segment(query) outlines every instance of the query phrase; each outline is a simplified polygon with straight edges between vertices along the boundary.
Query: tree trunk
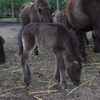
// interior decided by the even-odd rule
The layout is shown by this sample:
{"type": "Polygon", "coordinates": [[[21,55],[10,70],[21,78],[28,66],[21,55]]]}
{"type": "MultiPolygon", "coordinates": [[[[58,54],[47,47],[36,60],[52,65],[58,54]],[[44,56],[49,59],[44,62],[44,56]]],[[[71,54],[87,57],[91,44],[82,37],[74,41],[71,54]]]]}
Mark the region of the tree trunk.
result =
{"type": "Polygon", "coordinates": [[[57,10],[59,10],[59,0],[57,0],[57,10]]]}
{"type": "Polygon", "coordinates": [[[11,4],[12,14],[12,23],[14,23],[14,11],[13,0],[11,0],[11,4]]]}

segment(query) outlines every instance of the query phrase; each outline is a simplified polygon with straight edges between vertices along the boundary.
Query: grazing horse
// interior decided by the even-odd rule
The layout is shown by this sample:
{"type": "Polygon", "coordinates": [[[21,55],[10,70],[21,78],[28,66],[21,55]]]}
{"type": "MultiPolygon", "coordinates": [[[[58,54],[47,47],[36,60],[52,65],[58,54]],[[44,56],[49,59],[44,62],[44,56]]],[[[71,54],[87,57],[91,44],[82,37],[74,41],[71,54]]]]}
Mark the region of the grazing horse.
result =
{"type": "MultiPolygon", "coordinates": [[[[88,32],[87,31],[95,30],[96,35],[94,36],[98,36],[99,40],[100,38],[100,0],[69,0],[66,6],[66,14],[67,12],[68,19],[70,23],[74,28],[80,30],[88,32]]],[[[100,46],[99,48],[100,43],[99,45],[96,45],[96,50],[97,48],[96,52],[99,52],[100,50],[100,46]]]]}
{"type": "Polygon", "coordinates": [[[5,41],[0,35],[0,63],[5,62],[5,55],[3,45],[5,42],[5,41]]]}
{"type": "MultiPolygon", "coordinates": [[[[54,8],[50,7],[49,3],[45,0],[36,0],[36,2],[34,3],[29,2],[24,4],[24,6],[23,4],[20,10],[20,19],[22,26],[23,27],[32,22],[38,22],[47,23],[51,23],[52,21],[52,17],[53,9],[54,8]]],[[[34,53],[37,58],[38,56],[38,50],[36,49],[34,53]]]]}
{"type": "Polygon", "coordinates": [[[64,24],[48,23],[31,23],[26,26],[22,28],[19,38],[19,42],[21,43],[20,48],[24,48],[22,50],[21,62],[23,71],[23,79],[24,83],[28,86],[30,84],[31,80],[31,73],[29,69],[28,63],[28,59],[30,56],[33,50],[34,50],[37,44],[38,47],[42,46],[42,47],[47,49],[50,48],[52,49],[55,56],[55,62],[56,60],[55,67],[55,78],[56,78],[59,83],[60,81],[60,85],[67,93],[68,87],[66,81],[65,70],[65,66],[62,52],[65,51],[67,58],[68,65],[67,68],[68,74],[70,78],[74,85],[79,85],[80,83],[80,78],[82,66],[81,63],[82,60],[80,56],[79,57],[78,43],[76,35],[71,32],[68,31],[66,26],[64,24]]]}

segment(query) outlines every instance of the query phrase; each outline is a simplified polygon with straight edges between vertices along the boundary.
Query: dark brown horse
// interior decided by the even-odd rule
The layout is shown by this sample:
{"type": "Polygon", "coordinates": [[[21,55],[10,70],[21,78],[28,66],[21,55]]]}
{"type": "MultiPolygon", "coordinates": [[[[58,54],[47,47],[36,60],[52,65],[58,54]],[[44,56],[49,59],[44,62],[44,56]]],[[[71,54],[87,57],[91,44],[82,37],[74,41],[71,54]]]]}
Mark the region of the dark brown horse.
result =
{"type": "Polygon", "coordinates": [[[52,16],[53,8],[50,7],[49,3],[45,0],[36,0],[36,2],[32,3],[30,2],[23,4],[20,10],[20,19],[22,26],[22,27],[27,25],[28,24],[32,22],[40,22],[41,20],[41,16],[43,15],[40,15],[44,13],[41,13],[41,10],[43,12],[47,12],[44,14],[47,14],[46,17],[44,19],[45,19],[44,22],[52,22],[52,16]],[[47,17],[48,17],[50,18],[46,18],[47,17]]]}
{"type": "Polygon", "coordinates": [[[22,29],[19,38],[19,42],[21,43],[20,47],[20,51],[22,48],[21,65],[22,63],[23,75],[23,80],[26,85],[29,85],[31,81],[31,73],[28,66],[28,59],[30,56],[33,50],[34,50],[37,44],[38,47],[42,46],[44,48],[51,48],[53,50],[55,57],[56,64],[55,67],[55,78],[56,78],[59,83],[60,81],[60,86],[67,92],[68,87],[66,81],[65,70],[65,66],[62,52],[64,52],[64,50],[67,57],[67,60],[68,64],[67,69],[69,76],[74,85],[79,85],[80,83],[80,78],[82,66],[81,64],[81,60],[82,60],[79,55],[78,45],[77,41],[78,42],[76,37],[74,33],[68,31],[66,26],[62,24],[48,23],[31,23],[29,24],[23,28],[22,29]]]}
{"type": "Polygon", "coordinates": [[[53,15],[53,22],[56,23],[62,23],[66,25],[69,29],[73,29],[73,32],[74,30],[76,35],[77,35],[79,42],[80,53],[86,62],[86,58],[85,45],[85,39],[87,44],[89,43],[87,37],[86,38],[86,33],[78,30],[75,30],[69,22],[67,17],[67,13],[66,15],[65,10],[64,12],[60,11],[57,11],[51,15],[53,15]]]}
{"type": "MultiPolygon", "coordinates": [[[[94,36],[98,36],[99,40],[100,38],[100,12],[99,14],[100,10],[100,0],[69,0],[66,7],[66,12],[68,16],[68,19],[70,23],[74,28],[80,30],[88,32],[87,31],[95,30],[95,31],[97,35],[94,36]]],[[[100,46],[99,46],[100,44],[98,44],[96,52],[99,52],[100,50],[100,46]]]]}
{"type": "MultiPolygon", "coordinates": [[[[23,5],[22,6],[20,10],[20,19],[22,26],[22,27],[27,25],[28,24],[32,22],[38,22],[47,23],[51,23],[52,21],[52,17],[53,9],[54,8],[50,7],[49,3],[45,0],[36,0],[36,2],[32,3],[30,2],[23,5]]],[[[37,56],[38,58],[38,50],[36,49],[34,53],[36,58],[37,56]]]]}
{"type": "Polygon", "coordinates": [[[0,35],[0,63],[5,62],[5,56],[3,44],[5,43],[5,41],[0,35]]]}

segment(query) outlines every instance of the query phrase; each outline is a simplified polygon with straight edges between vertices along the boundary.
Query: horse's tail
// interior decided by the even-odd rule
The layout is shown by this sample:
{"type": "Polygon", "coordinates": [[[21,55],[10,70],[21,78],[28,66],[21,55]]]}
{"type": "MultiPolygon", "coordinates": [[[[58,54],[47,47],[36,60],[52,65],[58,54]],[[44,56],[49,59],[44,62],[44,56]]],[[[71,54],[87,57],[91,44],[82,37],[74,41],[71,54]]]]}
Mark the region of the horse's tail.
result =
{"type": "Polygon", "coordinates": [[[18,54],[21,55],[23,54],[23,48],[22,39],[22,35],[23,27],[20,31],[20,33],[18,35],[18,48],[19,46],[18,54]]]}

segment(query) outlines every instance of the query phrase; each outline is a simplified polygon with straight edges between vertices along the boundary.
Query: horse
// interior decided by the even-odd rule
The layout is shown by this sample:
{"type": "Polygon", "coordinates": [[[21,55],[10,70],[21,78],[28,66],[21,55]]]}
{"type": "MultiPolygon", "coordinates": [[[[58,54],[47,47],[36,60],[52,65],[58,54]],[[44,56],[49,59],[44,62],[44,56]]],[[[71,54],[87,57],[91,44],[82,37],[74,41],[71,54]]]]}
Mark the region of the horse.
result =
{"type": "MultiPolygon", "coordinates": [[[[22,27],[23,27],[32,22],[38,22],[47,23],[51,23],[52,21],[52,20],[53,6],[52,8],[46,0],[35,0],[37,1],[33,3],[29,2],[22,5],[20,11],[20,21],[22,25],[22,27]]],[[[39,53],[38,55],[38,51],[37,48],[34,52],[35,57],[38,57],[39,53]]]]}
{"type": "Polygon", "coordinates": [[[56,11],[55,13],[52,13],[53,18],[53,22],[56,23],[64,23],[64,12],[60,11],[56,11]]]}
{"type": "Polygon", "coordinates": [[[79,31],[74,29],[73,28],[69,22],[68,23],[67,14],[66,15],[65,10],[64,12],[60,11],[56,11],[56,12],[52,14],[53,18],[53,22],[56,23],[62,23],[66,25],[69,29],[73,29],[74,30],[76,35],[77,35],[79,42],[80,53],[84,59],[84,61],[88,60],[86,58],[85,45],[85,41],[86,39],[86,43],[89,44],[89,42],[86,36],[86,33],[84,32],[79,31]]]}
{"type": "Polygon", "coordinates": [[[95,31],[94,29],[92,32],[92,37],[94,45],[94,49],[93,47],[95,53],[96,53],[100,52],[100,45],[99,47],[100,43],[100,40],[95,31]]]}
{"type": "Polygon", "coordinates": [[[20,50],[22,50],[21,59],[21,64],[23,73],[22,78],[24,82],[28,87],[31,81],[31,73],[28,64],[28,59],[30,56],[32,52],[36,47],[36,44],[38,47],[42,47],[48,49],[50,48],[53,52],[55,57],[55,70],[54,72],[55,78],[60,84],[61,88],[65,90],[65,92],[68,92],[68,88],[66,80],[65,71],[65,65],[63,56],[63,52],[65,52],[67,60],[68,65],[67,67],[67,71],[70,78],[74,85],[78,85],[80,84],[80,80],[82,65],[81,63],[83,59],[80,57],[78,47],[78,43],[77,38],[75,34],[73,34],[73,31],[69,31],[65,25],[64,24],[50,23],[31,23],[21,29],[21,33],[20,31],[18,42],[19,41],[21,45],[20,46],[20,50]]]}
{"type": "MultiPolygon", "coordinates": [[[[65,10],[66,8],[66,13],[68,17],[69,22],[74,28],[79,30],[82,31],[88,32],[89,31],[95,30],[96,36],[95,34],[95,38],[99,38],[94,40],[96,40],[100,39],[100,27],[99,29],[100,25],[100,13],[99,15],[100,9],[100,1],[98,0],[90,0],[92,1],[88,0],[69,0],[67,4],[65,10]]],[[[93,44],[96,45],[93,47],[95,47],[94,51],[95,49],[94,53],[96,50],[96,52],[100,52],[100,46],[99,48],[100,42],[97,41],[97,43],[98,45],[93,44]]]]}
{"type": "Polygon", "coordinates": [[[3,44],[5,43],[5,41],[0,35],[0,63],[5,62],[5,56],[3,44]]]}
{"type": "Polygon", "coordinates": [[[26,3],[21,6],[20,13],[19,18],[20,16],[20,21],[22,25],[22,27],[23,27],[32,22],[39,22],[42,20],[40,19],[42,15],[41,16],[40,10],[44,11],[42,12],[47,12],[45,13],[49,16],[47,16],[48,18],[45,17],[44,19],[46,19],[44,21],[45,23],[50,22],[52,22],[52,18],[51,15],[52,17],[53,7],[52,8],[46,0],[35,0],[37,1],[33,3],[31,2],[26,3]]]}

